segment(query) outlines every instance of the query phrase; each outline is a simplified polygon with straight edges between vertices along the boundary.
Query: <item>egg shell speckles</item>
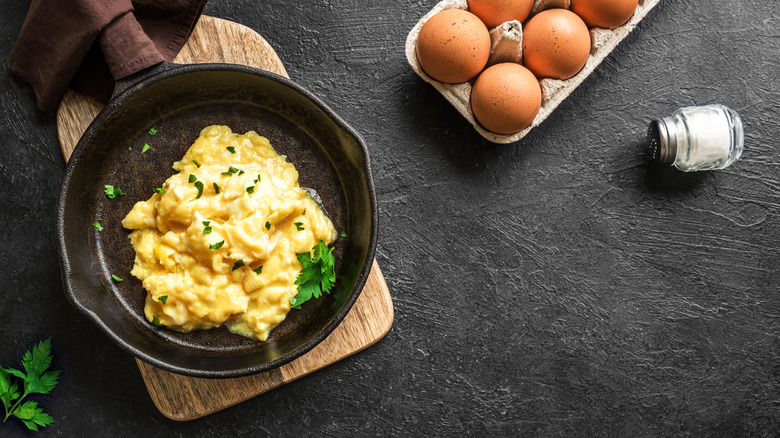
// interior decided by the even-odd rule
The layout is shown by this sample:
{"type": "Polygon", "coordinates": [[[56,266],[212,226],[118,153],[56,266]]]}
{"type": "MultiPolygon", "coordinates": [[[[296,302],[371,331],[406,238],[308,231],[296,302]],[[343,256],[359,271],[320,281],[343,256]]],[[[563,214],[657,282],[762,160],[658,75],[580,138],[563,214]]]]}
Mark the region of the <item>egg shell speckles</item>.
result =
{"type": "Polygon", "coordinates": [[[525,26],[523,42],[524,65],[539,78],[567,79],[575,75],[586,65],[591,49],[591,38],[587,27],[580,17],[570,11],[562,9],[550,9],[542,12],[533,17],[525,26]]]}
{"type": "Polygon", "coordinates": [[[474,84],[471,96],[471,105],[475,118],[485,129],[498,134],[512,134],[522,130],[531,124],[540,109],[542,100],[542,94],[540,86],[536,78],[527,68],[515,63],[501,63],[490,67],[481,73],[474,84]]]}
{"type": "Polygon", "coordinates": [[[436,14],[425,23],[420,31],[416,48],[417,58],[424,71],[433,78],[442,82],[453,84],[466,82],[481,72],[487,63],[490,54],[491,42],[489,32],[483,22],[473,14],[467,11],[459,9],[447,9],[436,14]]]}

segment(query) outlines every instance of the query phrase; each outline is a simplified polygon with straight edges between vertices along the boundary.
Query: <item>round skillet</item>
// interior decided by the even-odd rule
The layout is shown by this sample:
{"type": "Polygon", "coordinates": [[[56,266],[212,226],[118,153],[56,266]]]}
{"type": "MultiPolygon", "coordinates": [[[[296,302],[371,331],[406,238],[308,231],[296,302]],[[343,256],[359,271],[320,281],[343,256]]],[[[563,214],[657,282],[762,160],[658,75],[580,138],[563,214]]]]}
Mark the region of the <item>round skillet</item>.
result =
{"type": "Polygon", "coordinates": [[[66,293],[73,304],[130,353],[150,364],[176,373],[200,377],[234,377],[265,371],[289,362],[312,348],[337,327],[357,298],[366,281],[375,254],[377,209],[367,147],[360,136],[315,96],[281,76],[249,67],[227,64],[167,65],[158,68],[116,96],[94,120],[78,143],[67,166],[58,203],[59,250],[66,293]],[[275,149],[298,168],[301,186],[315,189],[338,231],[348,234],[335,242],[337,283],[331,293],[287,314],[285,321],[274,329],[266,343],[231,334],[224,328],[181,333],[165,328],[156,328],[145,320],[143,310],[146,293],[139,280],[130,275],[135,254],[121,221],[136,201],[145,200],[174,172],[170,165],[182,157],[204,127],[213,124],[227,125],[240,134],[251,129],[268,138],[275,149]],[[118,186],[126,195],[110,199],[103,193],[104,185],[118,186]],[[97,221],[104,229],[100,232],[92,224],[97,221]],[[152,148],[142,153],[145,142],[152,148]],[[156,125],[156,136],[148,133],[156,125]],[[121,282],[112,279],[112,275],[122,278],[121,282]]]}

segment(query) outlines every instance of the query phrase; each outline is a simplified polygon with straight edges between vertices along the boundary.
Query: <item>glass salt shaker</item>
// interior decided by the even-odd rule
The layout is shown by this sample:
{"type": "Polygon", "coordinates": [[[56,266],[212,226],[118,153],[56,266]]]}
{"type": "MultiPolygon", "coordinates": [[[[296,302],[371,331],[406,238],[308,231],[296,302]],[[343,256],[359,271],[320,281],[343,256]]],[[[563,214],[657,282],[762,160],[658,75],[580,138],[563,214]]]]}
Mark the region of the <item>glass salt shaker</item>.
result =
{"type": "Polygon", "coordinates": [[[744,134],[742,121],[738,113],[723,105],[710,105],[706,106],[680,108],[669,117],[655,119],[650,124],[648,132],[649,159],[662,164],[671,164],[680,170],[687,172],[718,169],[722,169],[730,165],[742,155],[744,141],[744,134]]]}

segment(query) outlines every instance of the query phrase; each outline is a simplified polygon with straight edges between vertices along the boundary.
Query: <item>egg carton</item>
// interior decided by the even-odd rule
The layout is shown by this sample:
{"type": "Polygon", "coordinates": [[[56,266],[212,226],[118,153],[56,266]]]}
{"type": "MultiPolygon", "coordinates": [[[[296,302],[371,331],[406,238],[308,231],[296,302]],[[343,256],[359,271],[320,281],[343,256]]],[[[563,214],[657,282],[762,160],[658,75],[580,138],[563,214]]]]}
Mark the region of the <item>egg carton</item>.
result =
{"type": "Polygon", "coordinates": [[[481,127],[474,117],[470,105],[470,96],[474,80],[458,84],[446,84],[433,79],[424,72],[416,56],[416,46],[418,37],[423,24],[434,15],[442,10],[455,8],[468,10],[467,0],[442,0],[422,18],[408,34],[405,50],[408,62],[414,71],[424,80],[432,85],[472,124],[476,131],[486,139],[495,143],[506,144],[518,141],[546,119],[564,99],[570,95],[598,66],[609,54],[661,0],[640,0],[634,15],[627,23],[613,30],[600,28],[589,29],[592,43],[590,55],[584,67],[574,76],[566,80],[544,79],[540,81],[542,92],[542,104],[539,112],[531,124],[525,130],[509,135],[502,135],[488,131],[481,127]]]}

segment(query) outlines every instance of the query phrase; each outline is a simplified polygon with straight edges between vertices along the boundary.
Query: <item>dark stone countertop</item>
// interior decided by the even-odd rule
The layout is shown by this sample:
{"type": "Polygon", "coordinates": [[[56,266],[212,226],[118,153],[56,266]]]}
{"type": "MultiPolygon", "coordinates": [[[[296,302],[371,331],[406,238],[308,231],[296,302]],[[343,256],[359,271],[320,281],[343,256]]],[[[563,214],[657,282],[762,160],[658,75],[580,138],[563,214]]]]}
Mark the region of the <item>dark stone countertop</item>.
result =
{"type": "MultiPolygon", "coordinates": [[[[134,361],[70,305],[63,294],[55,242],[55,204],[64,168],[52,115],[37,112],[30,87],[9,77],[7,63],[0,78],[0,121],[4,142],[0,173],[0,243],[5,255],[0,272],[0,365],[19,367],[22,353],[35,342],[52,336],[61,382],[51,395],[33,398],[58,421],[39,436],[179,437],[408,435],[415,436],[780,436],[780,207],[780,61],[780,8],[775,1],[725,0],[715,3],[684,0],[664,0],[577,90],[540,126],[518,144],[498,146],[484,141],[435,89],[416,76],[407,64],[403,49],[407,33],[436,1],[367,2],[358,0],[231,2],[212,0],[205,13],[243,23],[261,33],[279,53],[292,79],[316,93],[364,135],[371,151],[380,211],[380,237],[377,255],[395,302],[395,324],[386,338],[368,350],[305,378],[217,414],[183,424],[166,419],[153,406],[134,361]],[[746,150],[741,160],[728,170],[691,174],[646,164],[642,149],[648,121],[682,106],[720,102],[739,111],[746,122],[746,150]]],[[[0,0],[0,51],[6,60],[29,6],[26,1],[0,0]]],[[[18,422],[0,423],[0,436],[26,436],[18,422]]]]}

